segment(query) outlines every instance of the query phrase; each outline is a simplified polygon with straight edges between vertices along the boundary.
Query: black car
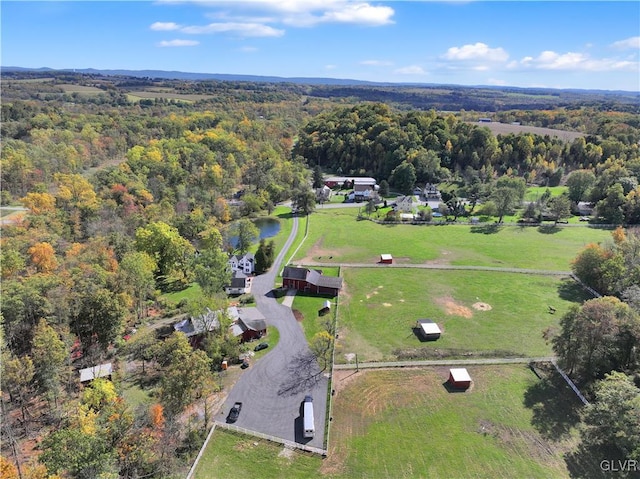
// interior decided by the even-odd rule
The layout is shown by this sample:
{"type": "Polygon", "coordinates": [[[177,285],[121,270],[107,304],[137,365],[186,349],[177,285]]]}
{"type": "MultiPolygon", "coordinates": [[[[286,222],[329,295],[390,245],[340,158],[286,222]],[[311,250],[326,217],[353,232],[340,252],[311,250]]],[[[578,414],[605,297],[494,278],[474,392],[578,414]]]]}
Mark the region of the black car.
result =
{"type": "Polygon", "coordinates": [[[268,343],[262,342],[263,343],[259,343],[254,349],[255,352],[260,351],[265,349],[269,347],[268,343]]]}
{"type": "Polygon", "coordinates": [[[242,368],[240,369],[245,369],[249,367],[249,361],[246,359],[244,359],[240,367],[242,368]]]}
{"type": "Polygon", "coordinates": [[[228,422],[235,422],[238,418],[242,408],[242,402],[235,402],[233,407],[231,409],[228,416],[228,422]]]}

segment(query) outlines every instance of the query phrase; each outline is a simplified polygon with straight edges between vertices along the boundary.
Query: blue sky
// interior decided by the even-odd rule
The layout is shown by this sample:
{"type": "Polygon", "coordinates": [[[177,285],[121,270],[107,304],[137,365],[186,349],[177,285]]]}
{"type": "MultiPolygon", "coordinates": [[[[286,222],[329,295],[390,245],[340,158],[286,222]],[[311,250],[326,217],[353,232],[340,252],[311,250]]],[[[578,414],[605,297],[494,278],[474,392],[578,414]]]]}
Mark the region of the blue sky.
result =
{"type": "Polygon", "coordinates": [[[0,5],[1,23],[1,65],[6,66],[72,68],[176,70],[190,72],[265,75],[287,77],[327,77],[389,82],[597,89],[640,91],[640,2],[473,1],[275,0],[192,0],[56,2],[2,1],[0,5]]]}

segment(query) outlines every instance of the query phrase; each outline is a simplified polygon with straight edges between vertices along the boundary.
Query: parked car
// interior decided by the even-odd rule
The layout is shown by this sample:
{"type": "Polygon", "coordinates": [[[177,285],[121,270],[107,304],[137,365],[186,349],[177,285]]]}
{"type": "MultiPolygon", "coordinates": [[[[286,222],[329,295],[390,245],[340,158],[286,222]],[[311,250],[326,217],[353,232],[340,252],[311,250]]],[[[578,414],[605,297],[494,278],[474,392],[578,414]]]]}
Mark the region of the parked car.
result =
{"type": "Polygon", "coordinates": [[[249,361],[246,359],[244,359],[240,367],[242,368],[240,369],[245,369],[249,367],[249,361]]]}
{"type": "Polygon", "coordinates": [[[231,422],[235,422],[238,418],[242,408],[242,402],[235,402],[229,413],[228,418],[228,422],[233,423],[231,422]]]}
{"type": "Polygon", "coordinates": [[[260,351],[268,348],[269,347],[268,343],[262,342],[263,343],[259,343],[254,349],[255,352],[260,351]]]}

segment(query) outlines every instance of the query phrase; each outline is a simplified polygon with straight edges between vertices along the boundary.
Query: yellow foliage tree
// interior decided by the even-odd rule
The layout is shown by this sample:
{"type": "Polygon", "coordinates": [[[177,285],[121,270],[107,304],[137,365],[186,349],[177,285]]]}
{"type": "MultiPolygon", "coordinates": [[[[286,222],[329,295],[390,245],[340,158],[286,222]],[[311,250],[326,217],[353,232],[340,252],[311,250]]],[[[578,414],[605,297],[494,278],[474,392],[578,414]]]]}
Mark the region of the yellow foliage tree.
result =
{"type": "Polygon", "coordinates": [[[46,273],[52,273],[58,266],[58,264],[53,247],[49,242],[38,242],[28,249],[28,253],[30,256],[31,263],[36,267],[39,272],[46,273]]]}
{"type": "Polygon", "coordinates": [[[39,193],[33,192],[28,194],[20,200],[24,206],[30,210],[33,214],[38,215],[55,211],[55,197],[48,193],[39,193]]]}

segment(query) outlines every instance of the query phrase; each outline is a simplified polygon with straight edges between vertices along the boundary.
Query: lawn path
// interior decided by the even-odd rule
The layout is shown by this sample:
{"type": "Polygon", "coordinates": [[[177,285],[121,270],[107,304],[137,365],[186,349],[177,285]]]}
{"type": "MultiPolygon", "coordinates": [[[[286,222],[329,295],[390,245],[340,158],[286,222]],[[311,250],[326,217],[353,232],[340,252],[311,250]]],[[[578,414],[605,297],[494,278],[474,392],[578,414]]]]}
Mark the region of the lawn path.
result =
{"type": "Polygon", "coordinates": [[[551,362],[555,361],[555,357],[525,357],[521,358],[491,358],[479,359],[457,360],[422,360],[406,361],[384,362],[361,362],[356,365],[355,363],[345,364],[334,364],[333,368],[338,370],[363,369],[406,367],[437,366],[479,365],[516,364],[526,364],[534,362],[551,362]]]}

